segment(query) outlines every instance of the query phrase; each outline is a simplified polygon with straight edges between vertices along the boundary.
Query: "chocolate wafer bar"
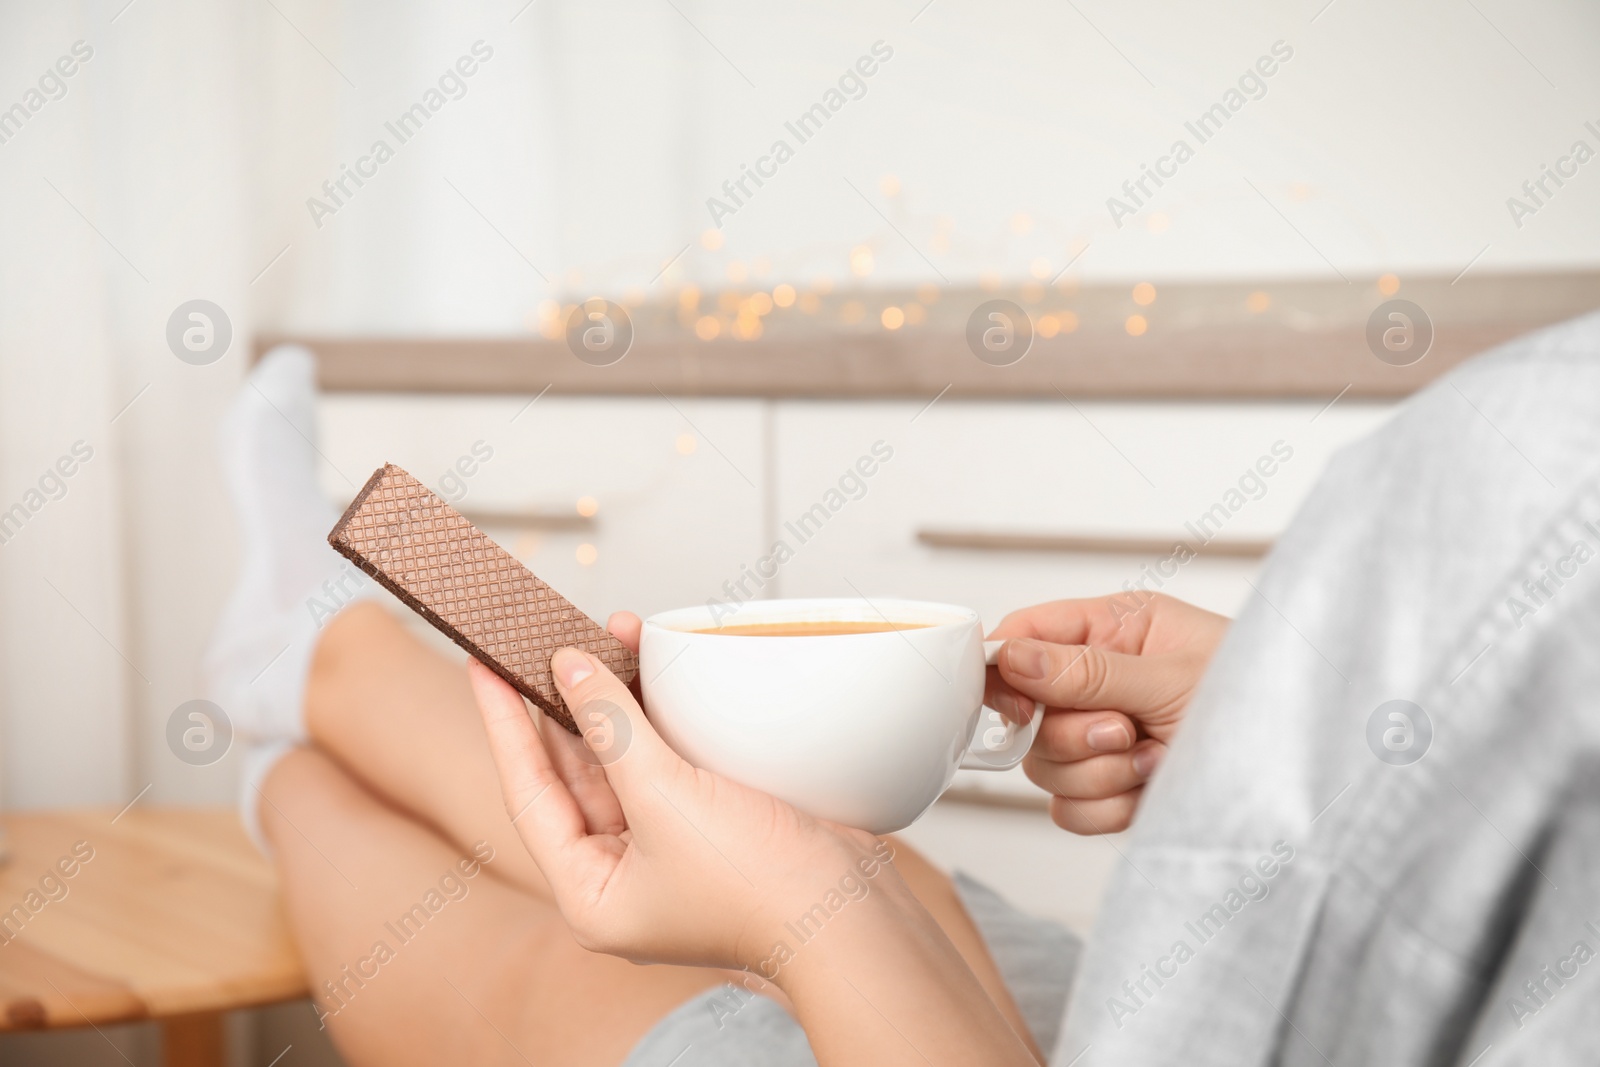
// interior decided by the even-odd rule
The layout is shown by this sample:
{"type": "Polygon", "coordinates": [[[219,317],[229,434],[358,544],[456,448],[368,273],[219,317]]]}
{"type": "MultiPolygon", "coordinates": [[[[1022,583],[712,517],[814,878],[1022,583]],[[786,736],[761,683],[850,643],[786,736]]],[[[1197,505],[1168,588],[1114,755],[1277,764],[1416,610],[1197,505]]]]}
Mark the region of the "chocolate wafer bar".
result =
{"type": "Polygon", "coordinates": [[[638,656],[506,552],[442,499],[401,468],[390,463],[374,473],[329,534],[329,543],[473,657],[477,658],[571,732],[580,733],[555,685],[550,668],[550,658],[558,648],[572,646],[593,654],[625,683],[632,685],[638,674],[638,656]]]}

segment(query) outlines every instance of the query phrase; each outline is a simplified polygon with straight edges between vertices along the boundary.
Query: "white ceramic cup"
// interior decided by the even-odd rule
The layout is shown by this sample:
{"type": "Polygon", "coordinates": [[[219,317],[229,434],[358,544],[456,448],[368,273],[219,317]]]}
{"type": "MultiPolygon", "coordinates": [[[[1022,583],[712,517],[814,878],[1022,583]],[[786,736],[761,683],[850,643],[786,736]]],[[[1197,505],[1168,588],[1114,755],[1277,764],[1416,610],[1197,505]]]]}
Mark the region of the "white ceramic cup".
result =
{"type": "Polygon", "coordinates": [[[658,733],[688,762],[778,797],[815,816],[881,834],[902,829],[917,819],[950,784],[958,768],[1007,770],[1021,763],[1044,715],[1039,707],[1027,727],[1018,727],[982,704],[986,670],[1002,642],[984,642],[977,612],[962,607],[912,601],[839,598],[756,601],[744,603],[722,625],[834,621],[920,624],[919,628],[871,633],[771,637],[709,632],[725,612],[697,606],[660,613],[643,621],[640,673],[645,706],[658,733]]]}

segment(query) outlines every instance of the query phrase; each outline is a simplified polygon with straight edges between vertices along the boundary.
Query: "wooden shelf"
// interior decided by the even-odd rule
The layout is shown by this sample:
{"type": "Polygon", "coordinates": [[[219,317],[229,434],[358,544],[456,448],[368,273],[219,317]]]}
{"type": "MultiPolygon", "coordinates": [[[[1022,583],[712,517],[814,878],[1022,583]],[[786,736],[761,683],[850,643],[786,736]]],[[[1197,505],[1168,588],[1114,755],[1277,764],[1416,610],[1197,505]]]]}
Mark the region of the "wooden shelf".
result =
{"type": "Polygon", "coordinates": [[[630,308],[636,339],[628,356],[610,367],[593,367],[577,359],[562,341],[536,337],[373,337],[266,333],[255,340],[256,355],[285,340],[304,343],[317,353],[324,390],[372,392],[487,393],[606,395],[807,398],[1035,398],[1330,399],[1337,395],[1388,399],[1408,394],[1470,356],[1527,332],[1600,307],[1600,271],[1406,278],[1395,295],[1423,306],[1435,326],[1435,340],[1425,359],[1409,367],[1394,367],[1378,360],[1365,344],[1366,320],[1385,299],[1376,282],[1160,283],[1152,305],[1135,305],[1129,286],[1027,287],[1011,292],[945,290],[925,308],[926,322],[890,332],[879,325],[879,310],[916,300],[914,290],[831,293],[812,314],[784,308],[764,316],[759,339],[700,341],[692,333],[693,315],[680,312],[676,299],[630,308]],[[1036,339],[1026,357],[1010,367],[992,367],[976,359],[965,344],[966,320],[978,303],[998,297],[1014,299],[1034,317],[1075,315],[1074,331],[1036,339]],[[862,304],[860,322],[848,327],[840,318],[847,302],[862,304]],[[1126,320],[1137,312],[1149,323],[1142,337],[1128,334],[1126,320]]]}

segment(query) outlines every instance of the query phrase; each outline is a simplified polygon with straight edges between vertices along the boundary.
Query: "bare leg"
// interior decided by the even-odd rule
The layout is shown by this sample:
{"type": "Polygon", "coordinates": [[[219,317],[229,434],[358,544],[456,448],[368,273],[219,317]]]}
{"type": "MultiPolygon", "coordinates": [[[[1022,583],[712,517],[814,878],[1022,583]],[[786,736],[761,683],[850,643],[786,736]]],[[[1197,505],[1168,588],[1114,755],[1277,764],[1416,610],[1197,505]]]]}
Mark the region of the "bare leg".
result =
{"type": "Polygon", "coordinates": [[[318,746],[372,792],[428,824],[462,848],[486,839],[496,850],[495,874],[549,901],[548,885],[520,842],[504,808],[498,779],[464,670],[420,641],[383,608],[371,603],[358,603],[334,618],[320,637],[306,689],[305,710],[308,732],[318,746]]]}
{"type": "Polygon", "coordinates": [[[895,852],[894,865],[920,902],[933,916],[1007,1021],[1041,1063],[1046,1059],[1030,1031],[979,931],[966,911],[950,878],[905,842],[891,837],[895,852]]]}
{"type": "Polygon", "coordinates": [[[464,878],[457,863],[473,855],[384,805],[321,754],[307,748],[287,755],[265,779],[262,821],[281,873],[289,918],[327,1024],[340,1050],[352,1064],[436,1064],[619,1063],[652,1025],[687,999],[723,980],[714,971],[672,967],[642,967],[578,948],[554,906],[489,875],[508,855],[498,852],[476,877],[464,878]]]}
{"type": "MultiPolygon", "coordinates": [[[[546,903],[551,899],[548,885],[519,840],[503,805],[496,774],[464,670],[422,643],[382,607],[363,602],[335,617],[319,640],[306,694],[306,717],[311,738],[353,777],[382,799],[436,829],[464,855],[474,842],[487,841],[496,851],[490,873],[546,903]]],[[[897,869],[951,939],[1014,1029],[1026,1036],[1026,1026],[979,934],[960,902],[948,877],[903,842],[895,841],[897,869]]]]}

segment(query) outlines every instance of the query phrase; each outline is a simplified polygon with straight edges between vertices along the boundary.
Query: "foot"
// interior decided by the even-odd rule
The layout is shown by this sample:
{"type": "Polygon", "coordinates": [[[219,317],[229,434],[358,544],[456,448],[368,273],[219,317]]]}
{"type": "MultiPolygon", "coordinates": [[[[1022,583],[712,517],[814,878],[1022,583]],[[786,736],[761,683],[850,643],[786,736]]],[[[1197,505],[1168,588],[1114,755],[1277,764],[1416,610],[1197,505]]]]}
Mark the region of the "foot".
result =
{"type": "Polygon", "coordinates": [[[310,352],[299,346],[279,346],[266,355],[245,382],[222,422],[219,444],[224,474],[241,531],[242,561],[239,579],[215,630],[204,663],[207,688],[245,740],[303,740],[306,735],[303,710],[305,688],[315,644],[323,626],[342,609],[372,591],[374,584],[328,546],[326,537],[339,515],[318,488],[317,471],[321,459],[316,446],[314,361],[310,352]]]}

